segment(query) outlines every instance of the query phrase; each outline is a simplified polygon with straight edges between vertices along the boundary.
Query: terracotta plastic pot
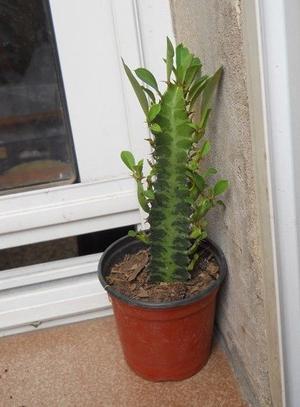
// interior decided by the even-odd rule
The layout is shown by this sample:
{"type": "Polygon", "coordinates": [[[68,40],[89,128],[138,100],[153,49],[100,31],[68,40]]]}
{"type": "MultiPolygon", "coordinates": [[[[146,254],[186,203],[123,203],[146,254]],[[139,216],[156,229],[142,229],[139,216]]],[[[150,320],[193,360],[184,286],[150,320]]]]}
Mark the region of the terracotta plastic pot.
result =
{"type": "Polygon", "coordinates": [[[144,301],[131,299],[116,291],[106,283],[105,278],[112,266],[122,260],[125,254],[134,253],[145,247],[143,243],[127,236],[118,240],[106,249],[99,262],[98,274],[100,282],[108,292],[111,298],[120,338],[125,358],[128,364],[139,376],[152,381],[175,381],[187,378],[198,372],[206,363],[210,355],[212,340],[217,292],[227,272],[226,260],[221,250],[210,240],[204,240],[200,249],[206,248],[213,254],[220,268],[220,277],[207,289],[188,299],[164,303],[151,303],[144,301]]]}

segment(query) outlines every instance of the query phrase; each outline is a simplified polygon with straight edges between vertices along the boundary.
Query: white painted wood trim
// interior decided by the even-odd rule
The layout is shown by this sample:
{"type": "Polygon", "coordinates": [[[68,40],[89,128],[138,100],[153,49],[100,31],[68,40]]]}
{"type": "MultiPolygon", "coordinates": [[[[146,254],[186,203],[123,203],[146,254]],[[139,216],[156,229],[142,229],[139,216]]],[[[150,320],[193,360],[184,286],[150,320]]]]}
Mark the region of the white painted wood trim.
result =
{"type": "Polygon", "coordinates": [[[31,266],[13,269],[5,272],[1,281],[0,288],[0,336],[18,333],[92,318],[111,314],[112,310],[106,292],[99,283],[96,271],[101,254],[80,257],[31,266]]]}
{"type": "MultiPolygon", "coordinates": [[[[137,205],[136,190],[132,180],[126,176],[118,177],[105,177],[98,180],[91,180],[86,170],[86,183],[51,188],[0,197],[0,249],[101,230],[109,229],[141,222],[141,216],[137,205]]],[[[99,283],[95,272],[99,255],[82,257],[0,272],[0,336],[30,331],[112,314],[106,294],[99,283]]],[[[110,0],[111,16],[115,23],[114,39],[119,52],[133,69],[142,65],[148,66],[160,78],[165,78],[165,67],[163,62],[157,66],[157,61],[163,58],[165,51],[165,39],[167,35],[173,39],[173,32],[169,2],[168,0],[153,2],[149,0],[110,0]]],[[[127,128],[130,146],[139,158],[146,157],[149,152],[148,145],[144,140],[145,134],[144,116],[139,107],[130,85],[124,75],[123,69],[118,61],[118,68],[124,79],[120,93],[125,100],[127,128]]],[[[61,8],[61,0],[51,0],[51,4],[61,8]]],[[[74,0],[67,0],[67,5],[74,6],[74,0]]],[[[72,116],[76,118],[77,107],[75,105],[72,116]]]]}
{"type": "MultiPolygon", "coordinates": [[[[87,98],[90,101],[82,106],[83,91],[79,85],[78,78],[84,78],[84,57],[81,61],[83,65],[78,69],[78,48],[92,53],[91,49],[86,50],[83,44],[76,43],[76,50],[69,46],[71,32],[78,19],[83,20],[78,10],[83,6],[81,0],[64,0],[65,7],[72,7],[72,12],[67,21],[70,27],[66,28],[64,17],[64,6],[60,0],[50,0],[53,14],[67,97],[70,108],[71,123],[80,154],[78,162],[82,183],[22,192],[12,195],[0,196],[0,249],[101,230],[132,224],[143,223],[146,214],[140,213],[136,195],[136,186],[129,176],[128,172],[119,159],[119,152],[124,146],[113,142],[113,137],[104,140],[99,120],[94,116],[107,118],[104,111],[92,115],[87,105],[96,106],[99,100],[97,89],[88,83],[85,89],[92,89],[93,97],[87,98]],[[118,146],[118,151],[115,156],[125,175],[117,176],[102,175],[99,156],[94,154],[101,151],[101,145],[108,142],[118,146]],[[95,127],[90,127],[93,122],[95,127]]],[[[134,68],[145,64],[160,78],[165,78],[165,68],[162,58],[165,53],[166,35],[173,37],[173,32],[169,1],[152,2],[148,0],[101,1],[101,6],[97,0],[91,0],[91,7],[84,7],[87,22],[93,8],[101,14],[101,7],[107,11],[113,27],[113,37],[117,53],[121,56],[134,68]]],[[[119,96],[123,101],[126,112],[117,119],[122,120],[125,134],[129,141],[129,146],[138,158],[147,158],[150,152],[149,145],[144,139],[147,134],[144,116],[124,72],[120,58],[115,61],[117,78],[122,78],[119,84],[119,96]]],[[[86,36],[93,38],[96,29],[95,16],[92,17],[93,26],[86,36]]],[[[106,157],[108,169],[112,157],[106,157]]],[[[95,76],[95,71],[90,75],[89,79],[95,76]]],[[[86,41],[82,35],[80,41],[86,41]]]]}
{"type": "Polygon", "coordinates": [[[257,12],[260,23],[259,35],[261,40],[262,74],[264,81],[264,89],[266,112],[265,118],[269,151],[270,151],[271,189],[274,212],[273,222],[275,263],[278,271],[281,328],[283,351],[283,359],[285,390],[285,405],[289,407],[298,407],[300,398],[300,326],[299,322],[300,308],[300,257],[299,244],[300,184],[298,178],[300,163],[299,159],[300,151],[299,135],[300,131],[299,110],[300,80],[299,76],[300,64],[300,28],[299,24],[300,14],[300,3],[296,0],[256,0],[257,12]]]}
{"type": "Polygon", "coordinates": [[[109,180],[105,182],[97,182],[64,186],[43,190],[30,191],[22,194],[22,205],[15,194],[0,197],[1,208],[0,221],[0,249],[68,236],[91,232],[97,230],[103,230],[121,226],[140,223],[140,217],[134,182],[129,178],[109,180]]]}
{"type": "Polygon", "coordinates": [[[100,179],[127,175],[128,171],[119,158],[120,150],[127,150],[132,147],[137,155],[143,155],[149,152],[148,143],[143,143],[143,139],[147,134],[147,130],[142,112],[137,102],[133,99],[128,110],[128,103],[129,87],[121,65],[121,56],[134,65],[141,65],[139,49],[139,34],[136,28],[134,7],[131,0],[90,0],[86,2],[79,0],[50,0],[51,7],[58,49],[76,152],[80,178],[82,183],[102,180],[100,179]],[[116,8],[121,17],[116,19],[116,8]]]}

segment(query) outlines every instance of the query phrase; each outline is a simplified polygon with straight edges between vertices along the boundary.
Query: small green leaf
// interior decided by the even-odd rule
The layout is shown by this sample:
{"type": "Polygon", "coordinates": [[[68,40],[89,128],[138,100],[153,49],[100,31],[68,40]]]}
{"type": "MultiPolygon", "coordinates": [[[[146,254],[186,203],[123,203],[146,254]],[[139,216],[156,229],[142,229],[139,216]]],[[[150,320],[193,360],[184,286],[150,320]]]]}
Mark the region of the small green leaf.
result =
{"type": "Polygon", "coordinates": [[[208,177],[212,175],[215,175],[218,171],[214,168],[210,167],[210,169],[209,167],[203,175],[203,177],[208,177]]]}
{"type": "Polygon", "coordinates": [[[203,157],[207,155],[210,151],[211,149],[211,145],[209,141],[205,141],[203,144],[201,149],[200,152],[201,157],[203,157]]]}
{"type": "Polygon", "coordinates": [[[179,44],[176,48],[176,70],[177,80],[178,82],[183,84],[185,80],[185,78],[187,71],[191,64],[193,60],[193,54],[191,54],[187,48],[182,45],[184,44],[179,44]]]}
{"type": "Polygon", "coordinates": [[[147,94],[150,98],[153,103],[156,103],[156,101],[155,97],[153,93],[150,89],[147,88],[142,86],[142,88],[147,94]]]}
{"type": "Polygon", "coordinates": [[[194,57],[190,66],[187,70],[185,78],[185,84],[187,88],[191,85],[196,76],[198,76],[202,65],[200,59],[196,57],[194,57]]]}
{"type": "Polygon", "coordinates": [[[194,181],[200,193],[201,192],[202,192],[206,185],[204,178],[200,175],[198,174],[194,174],[194,181]]]}
{"type": "Polygon", "coordinates": [[[143,159],[142,159],[138,161],[137,166],[141,171],[143,168],[143,159]]]}
{"type": "Polygon", "coordinates": [[[198,164],[196,160],[191,160],[188,164],[188,166],[187,166],[189,170],[193,171],[197,170],[198,166],[198,164]]]}
{"type": "Polygon", "coordinates": [[[135,238],[137,234],[137,232],[132,230],[129,230],[128,232],[128,236],[135,238]]]}
{"type": "Polygon", "coordinates": [[[133,88],[142,108],[146,116],[148,114],[148,110],[149,108],[147,99],[143,89],[132,73],[128,66],[125,63],[123,59],[122,58],[123,65],[128,78],[133,88]]]}
{"type": "Polygon", "coordinates": [[[140,178],[141,179],[143,176],[143,159],[141,160],[137,163],[138,164],[134,166],[135,176],[136,174],[137,178],[140,178]]]}
{"type": "Polygon", "coordinates": [[[205,114],[201,119],[199,126],[201,129],[205,129],[212,109],[208,108],[205,114]]]}
{"type": "Polygon", "coordinates": [[[201,104],[201,122],[203,117],[205,117],[207,110],[210,108],[211,100],[217,87],[221,77],[222,76],[223,68],[221,67],[216,71],[214,75],[210,77],[207,81],[207,83],[203,91],[202,99],[201,104]]]}
{"type": "Polygon", "coordinates": [[[155,196],[154,197],[154,193],[152,189],[147,189],[149,190],[145,190],[144,193],[145,197],[151,200],[153,200],[155,196]]]}
{"type": "Polygon", "coordinates": [[[192,239],[196,239],[202,235],[202,230],[199,228],[195,227],[192,231],[190,235],[191,240],[192,239]]]}
{"type": "Polygon", "coordinates": [[[199,87],[203,83],[209,78],[208,75],[204,75],[196,81],[194,83],[191,87],[189,91],[189,99],[191,99],[195,93],[196,91],[199,87]]]}
{"type": "Polygon", "coordinates": [[[189,96],[189,100],[190,110],[194,104],[207,85],[208,77],[206,76],[204,76],[193,85],[190,90],[188,96],[189,96]]]}
{"type": "Polygon", "coordinates": [[[194,220],[198,220],[204,216],[205,216],[208,211],[212,208],[213,204],[211,200],[206,198],[203,198],[195,212],[193,216],[194,220]]]}
{"type": "Polygon", "coordinates": [[[167,81],[170,82],[170,79],[173,68],[173,67],[174,47],[173,47],[172,43],[168,37],[167,38],[167,56],[166,60],[167,76],[167,81]]]}
{"type": "Polygon", "coordinates": [[[156,80],[154,76],[150,71],[145,68],[139,68],[135,70],[136,75],[144,82],[153,88],[159,93],[158,85],[156,80]]]}
{"type": "Polygon", "coordinates": [[[219,195],[225,192],[228,188],[229,184],[228,180],[220,180],[215,184],[213,192],[215,196],[219,195]]]}
{"type": "Polygon", "coordinates": [[[140,205],[145,212],[149,212],[149,207],[146,198],[144,194],[144,189],[141,181],[137,181],[137,188],[138,200],[140,205]]]}
{"type": "Polygon", "coordinates": [[[135,160],[133,154],[129,151],[122,151],[121,154],[121,158],[125,165],[132,171],[134,171],[135,164],[135,160]]]}
{"type": "Polygon", "coordinates": [[[162,133],[162,129],[161,128],[157,123],[153,123],[152,125],[151,123],[150,130],[154,133],[162,133]]]}
{"type": "Polygon", "coordinates": [[[198,130],[198,126],[194,123],[192,122],[188,122],[187,125],[193,129],[197,131],[198,130]]]}
{"type": "Polygon", "coordinates": [[[149,112],[148,113],[148,121],[151,122],[154,120],[159,113],[161,109],[161,105],[159,103],[157,104],[153,104],[150,108],[149,112]]]}
{"type": "Polygon", "coordinates": [[[136,237],[139,240],[145,243],[145,244],[149,244],[150,243],[149,241],[149,237],[145,232],[141,231],[139,232],[137,232],[136,237]]]}
{"type": "Polygon", "coordinates": [[[176,70],[177,70],[181,63],[181,55],[183,47],[183,44],[181,43],[176,46],[176,70]]]}

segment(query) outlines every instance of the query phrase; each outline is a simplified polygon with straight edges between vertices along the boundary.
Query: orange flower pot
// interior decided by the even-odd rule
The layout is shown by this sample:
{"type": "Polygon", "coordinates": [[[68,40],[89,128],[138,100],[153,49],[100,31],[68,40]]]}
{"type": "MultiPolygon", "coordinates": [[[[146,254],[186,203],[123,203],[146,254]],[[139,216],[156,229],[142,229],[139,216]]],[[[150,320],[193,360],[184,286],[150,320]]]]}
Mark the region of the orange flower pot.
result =
{"type": "Polygon", "coordinates": [[[210,240],[203,241],[202,250],[204,245],[213,253],[220,269],[220,277],[207,289],[187,299],[165,303],[151,303],[144,301],[131,299],[117,292],[105,282],[105,276],[113,265],[122,260],[125,254],[133,253],[145,247],[142,243],[126,236],[120,239],[111,245],[104,253],[100,261],[98,273],[100,281],[111,297],[116,322],[125,358],[128,364],[136,374],[146,379],[154,381],[173,381],[182,380],[195,374],[206,364],[211,352],[211,348],[215,313],[216,299],[219,288],[227,272],[227,265],[222,251],[210,240]]]}

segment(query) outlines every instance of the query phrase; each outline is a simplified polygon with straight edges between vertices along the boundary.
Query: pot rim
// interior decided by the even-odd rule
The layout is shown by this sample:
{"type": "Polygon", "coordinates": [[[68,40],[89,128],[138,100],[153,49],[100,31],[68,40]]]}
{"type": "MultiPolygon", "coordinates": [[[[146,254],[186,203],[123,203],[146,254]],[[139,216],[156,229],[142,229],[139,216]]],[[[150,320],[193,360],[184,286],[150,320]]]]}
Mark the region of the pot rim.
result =
{"type": "Polygon", "coordinates": [[[215,242],[208,238],[204,239],[201,243],[207,245],[212,252],[219,266],[219,278],[216,280],[205,289],[194,295],[185,299],[165,302],[150,302],[137,299],[131,298],[119,292],[107,283],[103,274],[103,264],[107,258],[114,252],[117,247],[128,245],[131,241],[133,245],[138,243],[146,247],[146,245],[134,238],[127,236],[125,236],[118,239],[105,249],[99,261],[97,273],[99,281],[105,290],[111,295],[122,301],[129,305],[143,308],[154,309],[165,309],[176,308],[194,303],[206,297],[214,291],[218,289],[224,280],[228,272],[227,263],[223,252],[215,242]]]}

